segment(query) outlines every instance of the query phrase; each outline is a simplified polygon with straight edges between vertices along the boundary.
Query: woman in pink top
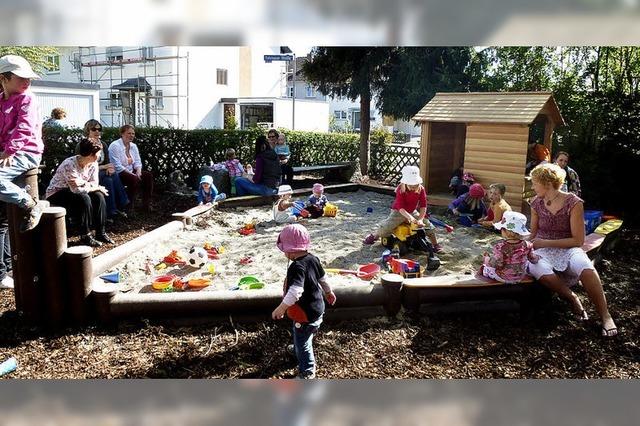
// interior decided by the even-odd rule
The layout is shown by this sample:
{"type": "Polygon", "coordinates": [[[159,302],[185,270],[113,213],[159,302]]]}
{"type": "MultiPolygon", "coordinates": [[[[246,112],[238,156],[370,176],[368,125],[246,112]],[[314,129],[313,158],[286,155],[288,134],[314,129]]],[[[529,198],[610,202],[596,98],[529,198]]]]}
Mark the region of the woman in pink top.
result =
{"type": "Polygon", "coordinates": [[[16,204],[27,212],[19,231],[23,232],[33,229],[39,222],[44,205],[32,198],[26,191],[13,183],[14,179],[30,169],[37,167],[40,163],[44,147],[42,140],[40,111],[34,95],[29,90],[31,79],[41,78],[33,72],[29,64],[24,58],[14,55],[7,55],[0,58],[0,83],[2,87],[0,94],[0,201],[16,204]]]}
{"type": "Polygon", "coordinates": [[[373,244],[378,238],[390,235],[396,227],[405,222],[425,226],[425,232],[432,244],[435,252],[440,251],[440,247],[437,242],[433,226],[429,221],[425,221],[427,204],[425,188],[422,185],[422,181],[419,168],[415,166],[405,166],[402,171],[402,177],[399,185],[396,189],[396,197],[393,203],[391,212],[387,219],[380,223],[376,232],[370,234],[364,239],[363,243],[369,245],[373,244]]]}
{"type": "Polygon", "coordinates": [[[531,203],[531,240],[537,253],[541,258],[538,263],[530,265],[529,272],[544,285],[569,302],[575,314],[582,320],[587,320],[588,316],[578,297],[569,287],[580,280],[602,321],[602,335],[609,337],[617,334],[617,328],[610,314],[600,278],[592,263],[581,248],[584,242],[585,234],[583,201],[574,194],[563,192],[559,190],[565,178],[565,172],[557,165],[548,163],[539,165],[531,171],[532,186],[537,196],[531,203]]]}

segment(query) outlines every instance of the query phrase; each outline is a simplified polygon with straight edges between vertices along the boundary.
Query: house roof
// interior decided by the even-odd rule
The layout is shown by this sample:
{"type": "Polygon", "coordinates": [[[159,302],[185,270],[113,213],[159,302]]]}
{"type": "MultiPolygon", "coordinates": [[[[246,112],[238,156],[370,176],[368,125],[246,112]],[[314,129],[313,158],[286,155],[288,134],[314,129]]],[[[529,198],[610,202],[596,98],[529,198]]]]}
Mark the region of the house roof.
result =
{"type": "Polygon", "coordinates": [[[118,84],[111,87],[112,89],[121,90],[129,90],[142,91],[146,92],[151,90],[151,86],[148,82],[144,77],[138,77],[125,80],[123,83],[118,84]]]}
{"type": "Polygon", "coordinates": [[[551,92],[470,92],[468,93],[438,93],[412,118],[416,121],[497,123],[531,124],[539,114],[547,114],[557,126],[565,124],[551,92]]]}

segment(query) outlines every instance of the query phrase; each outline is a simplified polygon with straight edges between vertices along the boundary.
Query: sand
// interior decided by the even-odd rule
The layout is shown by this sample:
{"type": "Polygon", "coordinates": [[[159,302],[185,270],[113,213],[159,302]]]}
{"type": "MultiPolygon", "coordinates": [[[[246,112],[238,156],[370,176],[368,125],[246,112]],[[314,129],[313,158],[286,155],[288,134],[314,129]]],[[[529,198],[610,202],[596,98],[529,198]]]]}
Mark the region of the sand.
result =
{"type": "MultiPolygon", "coordinates": [[[[212,277],[212,285],[201,291],[233,289],[242,276],[254,275],[267,286],[281,286],[286,273],[288,261],[275,245],[278,234],[284,225],[273,222],[271,206],[214,210],[205,217],[201,217],[193,228],[163,237],[151,246],[133,255],[125,262],[112,269],[121,271],[121,291],[158,291],[152,289],[153,275],[172,273],[188,278],[201,277],[212,277]],[[210,276],[206,266],[198,270],[191,267],[170,267],[161,271],[154,270],[152,275],[146,274],[144,268],[146,261],[157,264],[173,249],[185,255],[192,246],[201,246],[206,242],[226,249],[219,259],[211,261],[216,269],[214,275],[210,276]],[[248,236],[240,235],[237,230],[250,221],[256,221],[256,233],[248,236]],[[245,265],[240,264],[240,258],[250,257],[252,262],[245,265]]],[[[317,256],[326,268],[356,269],[360,265],[372,262],[380,262],[382,253],[386,249],[378,242],[370,247],[362,244],[363,238],[376,228],[376,224],[388,216],[393,197],[361,190],[357,192],[328,194],[329,202],[339,207],[337,218],[325,217],[301,221],[310,231],[312,245],[310,252],[317,256]],[[372,207],[372,212],[367,212],[368,207],[372,207]]],[[[456,226],[454,232],[448,234],[443,228],[436,228],[437,239],[444,250],[438,254],[443,266],[427,275],[443,275],[449,273],[472,273],[480,266],[482,254],[500,237],[496,234],[479,229],[456,226]]],[[[372,285],[380,281],[364,281],[352,275],[332,274],[328,275],[332,285],[372,285]]],[[[419,261],[426,266],[426,256],[411,252],[403,257],[419,261]]]]}

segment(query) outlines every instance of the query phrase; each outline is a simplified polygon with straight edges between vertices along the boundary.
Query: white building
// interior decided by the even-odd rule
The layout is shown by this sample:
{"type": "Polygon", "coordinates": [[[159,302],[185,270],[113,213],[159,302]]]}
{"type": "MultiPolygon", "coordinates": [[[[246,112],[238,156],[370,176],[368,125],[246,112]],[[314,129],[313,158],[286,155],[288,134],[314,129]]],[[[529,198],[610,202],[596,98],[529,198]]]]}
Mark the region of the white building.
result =
{"type": "MultiPolygon", "coordinates": [[[[42,78],[48,82],[93,84],[99,86],[99,118],[107,126],[118,126],[129,123],[139,126],[156,126],[192,129],[199,128],[224,128],[226,116],[234,116],[239,129],[257,125],[293,128],[292,98],[286,98],[286,62],[265,63],[263,55],[279,53],[279,48],[175,46],[151,47],[133,47],[111,46],[107,47],[60,47],[60,57],[50,59],[58,67],[42,78]]],[[[315,99],[295,103],[295,130],[328,131],[329,104],[324,100],[315,99]]]]}

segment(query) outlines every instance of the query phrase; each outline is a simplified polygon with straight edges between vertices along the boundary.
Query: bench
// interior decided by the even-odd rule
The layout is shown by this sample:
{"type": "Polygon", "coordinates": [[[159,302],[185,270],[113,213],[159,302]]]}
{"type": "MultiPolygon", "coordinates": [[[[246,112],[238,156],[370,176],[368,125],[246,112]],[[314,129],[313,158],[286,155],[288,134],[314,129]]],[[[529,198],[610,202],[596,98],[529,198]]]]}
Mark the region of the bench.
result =
{"type": "Polygon", "coordinates": [[[320,165],[303,166],[293,167],[293,174],[298,175],[310,173],[321,173],[328,177],[331,176],[338,178],[341,180],[348,181],[353,173],[355,164],[352,162],[343,162],[341,163],[335,163],[320,165]]]}

